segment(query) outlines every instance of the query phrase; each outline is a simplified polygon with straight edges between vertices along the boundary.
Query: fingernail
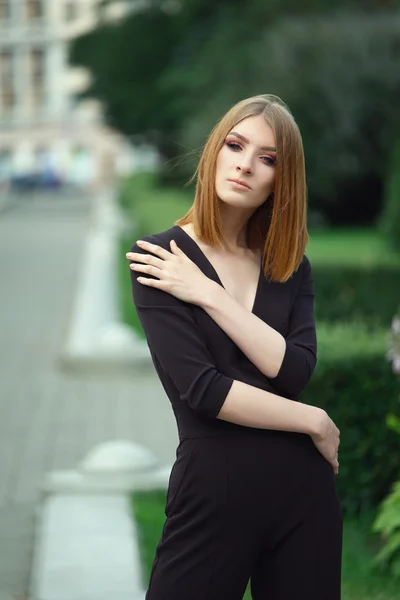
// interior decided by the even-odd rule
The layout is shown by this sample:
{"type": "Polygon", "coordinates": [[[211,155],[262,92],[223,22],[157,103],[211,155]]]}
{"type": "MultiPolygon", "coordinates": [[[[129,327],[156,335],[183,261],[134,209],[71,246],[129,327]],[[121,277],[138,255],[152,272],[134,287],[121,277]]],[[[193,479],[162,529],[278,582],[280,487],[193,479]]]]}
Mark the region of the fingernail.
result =
{"type": "Polygon", "coordinates": [[[140,240],[136,242],[138,246],[139,244],[139,246],[143,245],[143,241],[140,240]]]}

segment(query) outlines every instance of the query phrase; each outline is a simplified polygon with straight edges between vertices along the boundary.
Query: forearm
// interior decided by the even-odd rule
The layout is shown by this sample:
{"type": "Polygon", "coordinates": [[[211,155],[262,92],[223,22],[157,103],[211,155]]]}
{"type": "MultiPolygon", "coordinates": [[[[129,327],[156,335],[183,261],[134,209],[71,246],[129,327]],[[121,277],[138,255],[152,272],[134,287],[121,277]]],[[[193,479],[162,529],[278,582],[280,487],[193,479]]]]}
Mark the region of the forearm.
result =
{"type": "Polygon", "coordinates": [[[290,400],[239,381],[235,380],[232,385],[217,418],[233,423],[249,427],[304,433],[311,436],[319,433],[321,423],[324,411],[317,407],[290,400]]]}
{"type": "Polygon", "coordinates": [[[219,326],[241,350],[247,357],[266,377],[273,378],[277,375],[281,366],[286,349],[286,342],[284,337],[278,332],[241,305],[221,286],[212,282],[202,299],[201,307],[219,326]]]}

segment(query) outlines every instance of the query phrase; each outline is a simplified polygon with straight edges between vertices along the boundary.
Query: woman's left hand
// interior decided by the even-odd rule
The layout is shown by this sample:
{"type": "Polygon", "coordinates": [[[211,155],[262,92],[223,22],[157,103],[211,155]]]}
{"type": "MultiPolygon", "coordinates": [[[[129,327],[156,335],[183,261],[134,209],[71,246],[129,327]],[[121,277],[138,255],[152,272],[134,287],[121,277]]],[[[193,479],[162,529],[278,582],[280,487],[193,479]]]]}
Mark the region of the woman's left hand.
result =
{"type": "Polygon", "coordinates": [[[172,239],[170,243],[171,252],[157,245],[139,239],[137,245],[152,254],[133,253],[129,251],[126,255],[127,259],[134,261],[130,266],[132,270],[154,276],[159,279],[151,279],[146,277],[137,279],[141,284],[157,288],[169,293],[183,301],[200,305],[205,297],[208,287],[215,283],[204,274],[187,256],[176,244],[172,239]]]}

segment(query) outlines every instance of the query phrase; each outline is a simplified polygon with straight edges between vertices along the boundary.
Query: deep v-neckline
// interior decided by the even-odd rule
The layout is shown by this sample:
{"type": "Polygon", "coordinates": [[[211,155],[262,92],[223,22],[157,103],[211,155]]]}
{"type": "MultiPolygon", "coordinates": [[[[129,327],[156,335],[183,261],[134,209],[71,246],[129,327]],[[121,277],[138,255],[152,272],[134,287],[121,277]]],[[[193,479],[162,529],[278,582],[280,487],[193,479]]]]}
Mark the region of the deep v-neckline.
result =
{"type": "MultiPolygon", "coordinates": [[[[205,262],[214,275],[214,277],[218,284],[226,291],[227,291],[216,269],[209,259],[197,243],[182,227],[176,225],[172,228],[182,231],[186,239],[190,240],[194,248],[196,249],[200,256],[205,262]]],[[[250,311],[252,313],[254,313],[258,296],[259,288],[260,288],[263,271],[262,266],[262,260],[260,257],[260,263],[259,274],[252,307],[250,311]]],[[[248,309],[241,304],[247,311],[248,309]]]]}

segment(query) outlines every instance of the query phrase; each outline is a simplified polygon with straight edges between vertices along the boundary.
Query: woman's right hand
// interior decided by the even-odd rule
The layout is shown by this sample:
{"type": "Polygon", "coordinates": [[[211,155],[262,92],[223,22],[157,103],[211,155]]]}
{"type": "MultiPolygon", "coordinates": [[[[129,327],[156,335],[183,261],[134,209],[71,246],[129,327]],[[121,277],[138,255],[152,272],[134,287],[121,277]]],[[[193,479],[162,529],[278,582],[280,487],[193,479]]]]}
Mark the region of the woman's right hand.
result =
{"type": "Polygon", "coordinates": [[[311,435],[311,439],[319,451],[332,466],[334,470],[335,475],[339,473],[338,450],[340,442],[340,431],[325,411],[323,411],[322,418],[320,422],[318,433],[311,435]]]}

